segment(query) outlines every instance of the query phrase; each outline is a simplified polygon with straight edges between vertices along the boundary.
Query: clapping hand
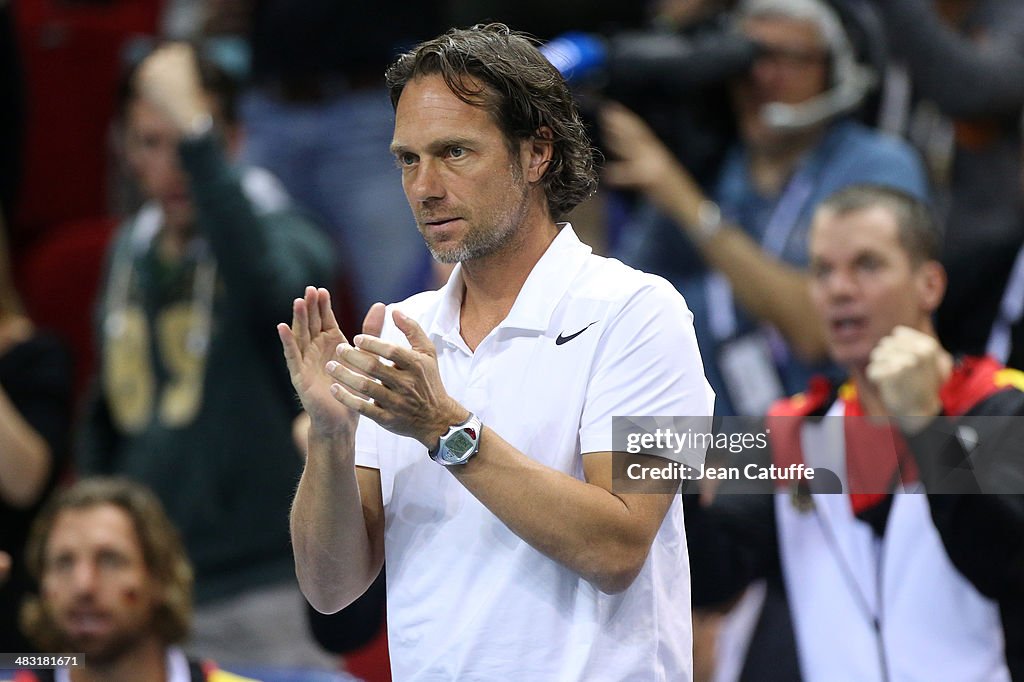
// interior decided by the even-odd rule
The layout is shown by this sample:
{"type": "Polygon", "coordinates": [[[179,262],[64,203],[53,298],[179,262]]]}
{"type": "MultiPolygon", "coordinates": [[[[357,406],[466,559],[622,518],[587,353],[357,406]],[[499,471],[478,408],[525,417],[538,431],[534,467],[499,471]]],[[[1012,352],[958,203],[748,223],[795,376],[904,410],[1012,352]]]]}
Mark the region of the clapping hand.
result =
{"type": "Polygon", "coordinates": [[[429,448],[435,447],[439,438],[450,425],[464,421],[470,413],[447,394],[441,379],[435,346],[420,326],[411,318],[396,310],[392,314],[396,327],[405,335],[411,347],[407,348],[383,341],[375,335],[365,333],[355,337],[354,346],[346,344],[340,346],[335,360],[327,364],[327,371],[337,382],[333,388],[336,399],[350,410],[365,415],[393,433],[414,438],[429,448]]]}
{"type": "MultiPolygon", "coordinates": [[[[359,414],[336,400],[332,394],[332,379],[325,371],[325,365],[332,360],[338,346],[347,342],[332,311],[329,291],[307,286],[304,298],[296,299],[293,304],[293,318],[291,326],[282,323],[277,326],[292,383],[310,420],[310,427],[321,431],[353,435],[359,414]]],[[[364,334],[379,334],[383,319],[383,304],[374,304],[364,322],[364,334]]]]}

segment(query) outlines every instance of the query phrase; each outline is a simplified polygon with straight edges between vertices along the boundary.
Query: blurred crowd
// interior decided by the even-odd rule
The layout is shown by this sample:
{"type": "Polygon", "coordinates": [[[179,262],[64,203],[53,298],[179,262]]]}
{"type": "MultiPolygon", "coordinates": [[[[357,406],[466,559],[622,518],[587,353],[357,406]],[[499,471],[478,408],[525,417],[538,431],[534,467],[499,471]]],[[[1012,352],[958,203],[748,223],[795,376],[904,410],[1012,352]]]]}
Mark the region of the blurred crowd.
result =
{"type": "MultiPolygon", "coordinates": [[[[147,554],[145,523],[167,511],[189,568],[184,622],[154,655],[209,660],[262,679],[298,669],[387,680],[382,578],[357,602],[335,616],[319,615],[306,604],[296,584],[286,519],[305,454],[303,424],[274,329],[307,285],[330,287],[343,329],[355,329],[374,301],[394,302],[444,283],[447,274],[423,246],[389,149],[394,119],[382,72],[396,54],[448,28],[495,20],[535,35],[577,95],[601,159],[601,189],[570,217],[577,232],[594,250],[668,279],[687,299],[718,416],[758,416],[820,375],[841,383],[847,370],[829,354],[828,331],[812,301],[811,227],[820,202],[853,184],[886,187],[927,204],[942,231],[938,255],[949,279],[933,318],[940,344],[955,358],[984,355],[1024,370],[1024,3],[1014,0],[656,0],[647,3],[506,1],[386,2],[358,10],[336,0],[0,0],[0,285],[0,651],[28,652],[60,644],[109,654],[89,628],[127,603],[102,593],[102,577],[63,584],[48,569],[50,540],[88,511],[134,515],[136,538],[124,555],[147,554]],[[59,617],[61,598],[96,607],[97,614],[66,618],[63,639],[29,639],[51,595],[59,617]],[[153,492],[108,478],[39,514],[51,494],[92,476],[124,476],[153,492]]],[[[694,590],[696,680],[799,679],[799,673],[758,659],[786,644],[764,642],[781,582],[740,583],[722,599],[694,590]]],[[[138,620],[112,617],[111,631],[138,629],[138,620]]],[[[829,322],[843,332],[868,322],[853,317],[829,322]]],[[[82,537],[78,551],[98,551],[82,537]]]]}

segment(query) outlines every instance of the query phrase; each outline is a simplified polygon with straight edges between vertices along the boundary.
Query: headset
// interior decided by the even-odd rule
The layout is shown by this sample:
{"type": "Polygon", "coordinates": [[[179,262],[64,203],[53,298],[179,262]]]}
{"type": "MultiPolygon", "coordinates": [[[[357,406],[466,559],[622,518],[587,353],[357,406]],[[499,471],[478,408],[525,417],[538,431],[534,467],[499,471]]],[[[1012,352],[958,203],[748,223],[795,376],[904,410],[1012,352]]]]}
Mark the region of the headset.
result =
{"type": "Polygon", "coordinates": [[[747,17],[773,14],[811,20],[818,24],[829,50],[831,63],[830,88],[823,93],[799,104],[770,103],[763,108],[762,117],[768,126],[778,131],[795,132],[814,126],[855,110],[862,105],[879,82],[879,74],[883,72],[887,56],[882,25],[876,13],[866,4],[840,0],[748,0],[741,4],[736,16],[737,21],[747,17]],[[859,61],[854,45],[856,41],[867,61],[859,61]]]}

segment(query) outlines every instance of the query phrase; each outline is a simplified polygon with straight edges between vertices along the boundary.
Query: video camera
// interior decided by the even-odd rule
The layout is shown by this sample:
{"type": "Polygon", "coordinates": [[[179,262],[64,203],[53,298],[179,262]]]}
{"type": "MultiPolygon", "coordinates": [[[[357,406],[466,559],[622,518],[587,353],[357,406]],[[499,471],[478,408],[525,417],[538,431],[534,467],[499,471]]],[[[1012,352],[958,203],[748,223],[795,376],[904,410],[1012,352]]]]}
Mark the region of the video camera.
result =
{"type": "MultiPolygon", "coordinates": [[[[617,99],[642,116],[702,185],[712,180],[735,131],[726,84],[749,70],[763,48],[736,29],[732,16],[723,13],[681,32],[661,28],[617,33],[609,36],[577,32],[566,33],[541,46],[541,52],[557,68],[577,94],[586,115],[596,98],[617,99]]],[[[834,10],[836,29],[830,39],[831,88],[819,96],[797,105],[772,104],[764,109],[767,124],[781,130],[798,130],[858,109],[875,86],[886,59],[884,37],[879,19],[871,8],[854,0],[822,0],[822,4],[834,10]]]]}
{"type": "MultiPolygon", "coordinates": [[[[541,51],[566,79],[579,99],[585,118],[590,118],[601,99],[613,99],[621,102],[644,118],[657,134],[699,181],[711,180],[734,133],[725,83],[750,68],[758,52],[758,46],[742,35],[727,28],[724,21],[716,20],[682,33],[657,28],[646,31],[629,31],[606,36],[577,32],[566,33],[541,46],[541,51]]],[[[599,131],[594,129],[595,143],[600,147],[599,131]]]]}

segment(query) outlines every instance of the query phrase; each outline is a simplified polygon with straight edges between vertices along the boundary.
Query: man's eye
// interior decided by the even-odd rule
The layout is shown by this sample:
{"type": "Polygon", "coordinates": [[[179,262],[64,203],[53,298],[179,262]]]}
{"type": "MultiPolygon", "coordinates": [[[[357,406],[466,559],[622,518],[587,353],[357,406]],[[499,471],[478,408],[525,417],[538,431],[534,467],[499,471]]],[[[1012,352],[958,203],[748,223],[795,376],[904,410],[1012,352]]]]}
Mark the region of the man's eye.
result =
{"type": "Polygon", "coordinates": [[[113,552],[103,552],[98,556],[97,563],[100,565],[107,568],[119,568],[124,566],[128,563],[125,557],[113,552]]]}
{"type": "Polygon", "coordinates": [[[394,165],[400,168],[405,168],[408,166],[415,166],[417,161],[419,161],[419,157],[411,152],[402,152],[394,155],[394,165]]]}
{"type": "Polygon", "coordinates": [[[858,265],[863,271],[872,272],[878,270],[881,266],[881,262],[876,258],[869,257],[861,259],[858,265]]]}
{"type": "Polygon", "coordinates": [[[465,149],[458,146],[454,146],[449,149],[449,156],[453,158],[459,158],[465,155],[465,149]]]}

